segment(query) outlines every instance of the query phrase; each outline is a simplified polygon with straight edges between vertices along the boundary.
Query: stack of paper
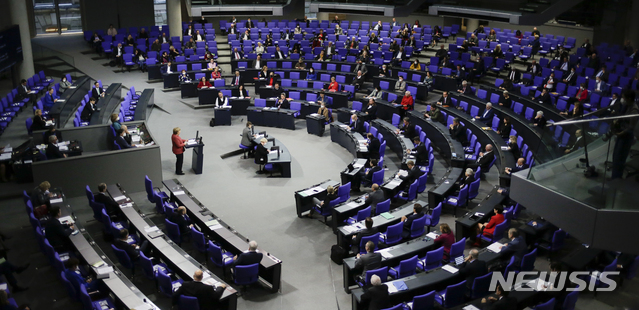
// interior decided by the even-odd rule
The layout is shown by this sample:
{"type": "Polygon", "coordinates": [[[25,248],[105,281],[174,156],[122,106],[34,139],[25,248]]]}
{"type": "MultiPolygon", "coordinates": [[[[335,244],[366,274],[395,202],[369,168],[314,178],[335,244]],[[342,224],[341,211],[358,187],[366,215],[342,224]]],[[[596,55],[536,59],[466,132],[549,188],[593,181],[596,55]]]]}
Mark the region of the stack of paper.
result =
{"type": "Polygon", "coordinates": [[[388,251],[379,251],[381,252],[377,252],[381,254],[384,259],[388,259],[394,257],[394,255],[393,255],[388,251]]]}
{"type": "Polygon", "coordinates": [[[499,253],[501,252],[501,248],[503,245],[502,243],[496,242],[487,247],[488,250],[495,253],[499,253]]]}
{"type": "Polygon", "coordinates": [[[481,310],[473,305],[469,305],[462,308],[464,310],[481,310]]]}
{"type": "Polygon", "coordinates": [[[160,229],[156,226],[149,226],[145,227],[145,232],[150,233],[156,231],[157,231],[160,229]]]}
{"type": "Polygon", "coordinates": [[[352,226],[345,226],[343,227],[349,234],[357,231],[358,229],[352,226]]]}
{"type": "Polygon", "coordinates": [[[429,232],[426,236],[432,239],[436,239],[438,236],[437,234],[433,232],[429,232]]]}
{"type": "Polygon", "coordinates": [[[59,197],[61,198],[52,199],[51,198],[50,203],[61,203],[63,200],[63,198],[59,197]]]}
{"type": "Polygon", "coordinates": [[[184,191],[177,191],[173,193],[175,196],[182,195],[186,194],[185,193],[184,191]]]}
{"type": "Polygon", "coordinates": [[[12,155],[11,153],[4,153],[0,155],[0,161],[4,160],[8,160],[11,159],[12,155]]]}
{"type": "Polygon", "coordinates": [[[456,274],[459,270],[456,268],[450,265],[444,265],[442,268],[442,269],[454,274],[455,272],[456,274]]]}
{"type": "Polygon", "coordinates": [[[97,268],[96,272],[98,275],[102,275],[107,274],[113,272],[113,267],[107,265],[105,266],[104,266],[97,268]]]}
{"type": "Polygon", "coordinates": [[[62,223],[73,224],[74,222],[73,218],[70,216],[63,216],[65,217],[60,217],[59,219],[60,223],[62,223]]]}

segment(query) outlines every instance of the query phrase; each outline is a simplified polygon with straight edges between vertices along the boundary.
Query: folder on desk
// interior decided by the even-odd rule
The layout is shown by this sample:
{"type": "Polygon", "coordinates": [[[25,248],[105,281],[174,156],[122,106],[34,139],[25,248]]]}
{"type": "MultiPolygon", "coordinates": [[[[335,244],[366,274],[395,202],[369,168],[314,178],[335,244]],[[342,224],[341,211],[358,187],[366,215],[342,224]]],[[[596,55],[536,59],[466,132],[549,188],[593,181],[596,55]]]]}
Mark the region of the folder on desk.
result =
{"type": "Polygon", "coordinates": [[[162,236],[165,234],[160,230],[155,230],[157,231],[152,231],[148,233],[149,238],[154,239],[158,237],[162,236]]]}
{"type": "Polygon", "coordinates": [[[380,214],[382,215],[381,216],[385,218],[386,219],[390,219],[394,218],[394,216],[388,212],[384,212],[380,214]]]}
{"type": "Polygon", "coordinates": [[[398,291],[404,291],[408,289],[407,286],[404,281],[396,281],[392,283],[398,291]]]}
{"type": "Polygon", "coordinates": [[[501,252],[501,248],[503,245],[502,243],[496,242],[487,247],[488,250],[493,252],[495,253],[499,253],[501,252]]]}
{"type": "Polygon", "coordinates": [[[215,219],[209,221],[204,223],[205,225],[205,226],[209,227],[217,225],[219,225],[219,221],[215,219]]]}

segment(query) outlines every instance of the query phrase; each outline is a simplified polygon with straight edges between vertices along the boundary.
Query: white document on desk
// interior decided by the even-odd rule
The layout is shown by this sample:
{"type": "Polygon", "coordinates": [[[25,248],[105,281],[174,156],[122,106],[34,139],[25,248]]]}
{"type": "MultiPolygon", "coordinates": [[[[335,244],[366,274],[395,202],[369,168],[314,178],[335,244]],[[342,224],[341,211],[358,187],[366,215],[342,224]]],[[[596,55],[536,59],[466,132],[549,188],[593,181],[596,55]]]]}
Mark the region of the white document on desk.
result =
{"type": "Polygon", "coordinates": [[[50,203],[60,203],[64,200],[61,198],[57,198],[56,199],[52,199],[51,198],[50,203]]]}
{"type": "Polygon", "coordinates": [[[212,230],[216,230],[224,227],[220,224],[218,224],[216,225],[215,225],[208,227],[212,230]]]}
{"type": "Polygon", "coordinates": [[[205,279],[201,282],[208,285],[214,286],[218,283],[219,283],[218,281],[213,278],[207,278],[209,279],[205,279]]]}
{"type": "Polygon", "coordinates": [[[458,272],[459,270],[456,268],[450,265],[444,265],[442,268],[442,269],[454,274],[458,272]]]}
{"type": "Polygon", "coordinates": [[[473,305],[467,305],[469,306],[465,306],[465,307],[461,309],[466,310],[481,310],[473,305]]]}
{"type": "Polygon", "coordinates": [[[500,253],[502,248],[503,244],[498,242],[496,242],[487,247],[488,250],[495,253],[500,253]]]}
{"type": "Polygon", "coordinates": [[[2,153],[4,154],[0,154],[0,160],[7,160],[11,159],[12,155],[11,153],[2,153]]]}
{"type": "Polygon", "coordinates": [[[186,193],[183,191],[177,191],[173,193],[175,196],[182,195],[186,193]]]}
{"type": "Polygon", "coordinates": [[[124,203],[126,204],[121,204],[120,207],[121,209],[126,208],[132,207],[132,203],[124,203]]]}
{"type": "Polygon", "coordinates": [[[65,223],[65,222],[69,224],[73,224],[74,222],[73,218],[70,216],[63,216],[65,217],[60,217],[59,220],[60,223],[65,223]]]}
{"type": "Polygon", "coordinates": [[[100,275],[108,274],[109,273],[114,271],[112,270],[114,270],[112,266],[104,266],[96,269],[96,273],[100,275]]]}
{"type": "Polygon", "coordinates": [[[431,232],[426,235],[426,236],[432,239],[435,239],[439,236],[433,232],[431,232]]]}
{"type": "Polygon", "coordinates": [[[408,175],[408,171],[404,170],[399,170],[398,175],[401,176],[406,176],[408,175]]]}
{"type": "Polygon", "coordinates": [[[388,251],[379,251],[381,252],[377,252],[381,254],[384,259],[388,259],[394,257],[394,255],[393,255],[388,251]]]}
{"type": "Polygon", "coordinates": [[[118,201],[126,199],[126,196],[125,195],[121,195],[121,196],[114,197],[112,198],[116,201],[118,201]]]}
{"type": "Polygon", "coordinates": [[[139,143],[141,139],[140,136],[136,135],[134,135],[130,138],[132,138],[132,142],[135,143],[139,143]]]}
{"type": "Polygon", "coordinates": [[[391,283],[387,283],[388,290],[389,294],[391,294],[396,292],[399,290],[391,283]]]}
{"type": "Polygon", "coordinates": [[[350,226],[345,226],[343,227],[349,234],[357,231],[358,229],[356,227],[350,226]]]}
{"type": "Polygon", "coordinates": [[[148,226],[144,228],[145,232],[150,233],[156,231],[157,231],[160,229],[156,226],[148,226]]]}

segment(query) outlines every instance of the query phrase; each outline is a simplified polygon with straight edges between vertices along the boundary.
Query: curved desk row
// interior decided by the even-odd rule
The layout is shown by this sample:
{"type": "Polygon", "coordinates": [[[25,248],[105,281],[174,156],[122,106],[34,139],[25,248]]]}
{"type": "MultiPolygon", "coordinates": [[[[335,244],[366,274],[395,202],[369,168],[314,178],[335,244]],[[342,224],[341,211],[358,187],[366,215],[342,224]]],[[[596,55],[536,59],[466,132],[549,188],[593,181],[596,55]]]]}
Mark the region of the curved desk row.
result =
{"type": "Polygon", "coordinates": [[[181,94],[181,98],[188,98],[197,97],[199,105],[209,104],[213,104],[218,95],[218,92],[222,90],[231,90],[231,96],[239,96],[239,91],[237,86],[227,85],[222,86],[218,87],[214,86],[209,88],[204,88],[198,89],[199,80],[192,80],[191,82],[179,83],[181,94]]]}
{"type": "MultiPolygon", "coordinates": [[[[237,232],[213,213],[210,209],[204,206],[176,179],[164,180],[163,183],[171,194],[171,200],[177,202],[179,206],[186,206],[189,216],[201,230],[203,233],[213,240],[219,242],[224,249],[236,255],[240,254],[248,249],[248,239],[237,232]]],[[[281,273],[282,261],[262,249],[258,249],[258,251],[265,254],[260,263],[259,275],[271,288],[273,292],[277,292],[280,288],[281,280],[281,273]]]]}
{"type": "Polygon", "coordinates": [[[69,121],[75,117],[75,113],[85,95],[87,95],[92,88],[91,77],[85,76],[74,82],[71,87],[61,94],[59,99],[50,110],[49,114],[51,118],[55,119],[56,128],[64,128],[69,121]]]}
{"type": "Polygon", "coordinates": [[[431,120],[424,117],[424,113],[414,110],[407,113],[407,115],[413,125],[420,126],[428,139],[431,141],[431,144],[434,148],[451,167],[465,167],[464,149],[460,142],[453,139],[447,127],[440,123],[431,120]]]}
{"type": "Polygon", "coordinates": [[[262,107],[249,106],[246,110],[247,120],[257,126],[261,126],[282,128],[291,130],[295,130],[295,118],[294,114],[298,111],[287,109],[279,109],[272,107],[260,108],[262,107]]]}
{"type": "Polygon", "coordinates": [[[484,130],[483,128],[489,127],[479,121],[474,121],[470,116],[470,115],[453,107],[440,107],[440,109],[448,115],[455,118],[459,118],[462,123],[476,135],[479,142],[484,146],[487,144],[492,144],[497,155],[497,160],[495,164],[499,166],[499,175],[506,175],[504,171],[504,167],[513,167],[516,162],[512,153],[511,152],[502,150],[501,147],[505,147],[507,146],[503,138],[491,129],[484,130]]]}
{"type": "MultiPolygon", "coordinates": [[[[61,194],[61,198],[51,200],[51,206],[56,206],[61,208],[62,217],[71,217],[74,222],[74,226],[80,233],[70,235],[69,239],[87,265],[95,265],[100,262],[104,262],[103,268],[111,267],[111,270],[105,273],[101,273],[97,278],[102,280],[122,307],[128,309],[159,309],[121,272],[96,243],[84,227],[82,223],[78,222],[71,207],[67,202],[65,197],[61,194]]],[[[98,272],[95,268],[91,268],[94,274],[98,272]]]]}
{"type": "Polygon", "coordinates": [[[297,216],[301,218],[303,213],[311,210],[313,203],[313,198],[317,198],[323,200],[326,196],[326,190],[329,186],[336,187],[340,185],[340,182],[329,179],[301,190],[295,192],[294,196],[296,204],[296,210],[297,216]]]}
{"type": "MultiPolygon", "coordinates": [[[[531,108],[536,111],[542,110],[545,118],[554,122],[558,122],[566,119],[567,118],[559,113],[564,111],[560,111],[553,106],[540,103],[533,100],[529,97],[526,97],[518,93],[513,92],[509,92],[509,96],[511,97],[512,101],[521,103],[524,108],[531,108]]],[[[503,98],[503,94],[504,90],[493,86],[487,85],[481,85],[480,89],[487,91],[486,98],[489,100],[492,94],[496,94],[499,95],[500,99],[503,98]]]]}
{"type": "Polygon", "coordinates": [[[368,159],[368,148],[366,144],[365,144],[368,140],[359,133],[349,130],[347,125],[337,121],[330,124],[331,141],[337,143],[346,149],[356,158],[368,159]]]}
{"type": "MultiPolygon", "coordinates": [[[[150,219],[143,214],[136,204],[124,190],[114,183],[107,186],[107,191],[120,206],[122,211],[139,236],[148,241],[149,245],[153,247],[156,254],[160,255],[165,263],[167,263],[170,269],[178,274],[182,279],[193,280],[194,271],[201,270],[205,273],[202,282],[207,283],[226,283],[212,272],[208,270],[205,266],[186,253],[181,247],[170,240],[162,233],[153,228],[158,228],[150,219]]],[[[237,291],[228,285],[220,299],[224,309],[237,309],[237,291]]]]}
{"type": "MultiPolygon", "coordinates": [[[[302,60],[306,65],[306,69],[312,67],[316,70],[322,70],[339,75],[345,75],[349,74],[354,76],[353,70],[357,63],[342,61],[328,61],[306,60],[302,60]],[[331,67],[335,64],[335,68],[331,67]]],[[[242,81],[246,83],[252,83],[253,78],[257,76],[258,69],[255,68],[255,60],[243,59],[237,60],[233,59],[231,62],[232,71],[239,70],[243,73],[242,76],[247,75],[246,77],[242,77],[242,81]]],[[[293,69],[298,61],[299,60],[285,59],[262,59],[262,63],[261,66],[267,66],[269,70],[289,69],[293,69]],[[283,63],[290,63],[291,68],[284,68],[283,63]]],[[[372,70],[378,72],[378,65],[366,64],[370,76],[372,70]]],[[[378,76],[378,73],[373,74],[378,76]]]]}
{"type": "Polygon", "coordinates": [[[155,106],[154,101],[154,89],[144,89],[141,94],[136,105],[134,116],[134,121],[143,121],[148,119],[154,106],[155,106]]]}
{"type": "MultiPolygon", "coordinates": [[[[458,84],[457,79],[453,77],[431,72],[433,79],[433,88],[443,91],[454,91],[458,89],[458,84]]],[[[391,72],[391,75],[395,82],[398,78],[400,72],[407,74],[404,79],[406,81],[413,81],[413,75],[420,75],[419,81],[424,81],[427,71],[417,70],[412,70],[407,68],[397,67],[393,66],[388,68],[391,72]]]]}
{"type": "MultiPolygon", "coordinates": [[[[422,100],[428,100],[428,89],[427,85],[421,82],[417,82],[410,80],[404,79],[407,87],[412,86],[417,88],[417,94],[411,94],[417,98],[417,99],[422,100]]],[[[380,86],[380,81],[385,81],[389,83],[389,86],[387,90],[381,89],[384,91],[390,91],[394,90],[395,85],[399,78],[382,77],[378,76],[372,76],[373,86],[376,87],[380,86]]],[[[424,81],[421,78],[420,81],[424,81]]]]}
{"type": "MultiPolygon", "coordinates": [[[[165,65],[167,64],[160,63],[152,65],[147,66],[147,80],[155,80],[162,79],[162,68],[167,66],[165,65]]],[[[202,68],[206,68],[209,61],[204,60],[202,61],[197,61],[193,62],[189,61],[181,62],[171,62],[171,72],[178,72],[177,67],[179,65],[187,65],[187,71],[204,72],[204,70],[199,71],[197,70],[192,70],[193,64],[200,64],[202,68]]]]}
{"type": "MultiPolygon", "coordinates": [[[[557,143],[553,138],[551,134],[542,134],[543,129],[531,126],[531,121],[520,115],[508,108],[494,104],[492,108],[496,111],[495,115],[502,120],[506,116],[510,117],[513,128],[517,131],[517,134],[523,138],[524,143],[528,145],[530,150],[535,151],[534,155],[539,163],[547,162],[557,157],[556,148],[557,143]]],[[[486,107],[486,103],[474,96],[470,96],[454,92],[450,96],[457,99],[457,105],[459,106],[461,101],[466,101],[469,105],[469,110],[472,105],[477,107],[482,114],[486,107]]],[[[491,128],[491,123],[485,125],[491,128]]],[[[475,121],[481,123],[481,121],[475,121]]]]}
{"type": "Polygon", "coordinates": [[[118,114],[120,110],[118,110],[122,100],[122,83],[112,83],[105,91],[105,96],[97,101],[96,108],[99,110],[92,114],[89,125],[109,124],[111,115],[115,113],[118,114]]]}

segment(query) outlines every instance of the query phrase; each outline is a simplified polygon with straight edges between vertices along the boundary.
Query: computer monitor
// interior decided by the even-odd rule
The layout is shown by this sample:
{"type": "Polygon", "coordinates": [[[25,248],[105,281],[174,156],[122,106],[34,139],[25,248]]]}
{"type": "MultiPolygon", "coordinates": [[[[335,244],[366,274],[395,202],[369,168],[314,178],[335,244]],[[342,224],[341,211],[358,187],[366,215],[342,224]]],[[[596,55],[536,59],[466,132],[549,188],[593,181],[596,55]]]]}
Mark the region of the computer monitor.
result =
{"type": "MultiPolygon", "coordinates": [[[[275,139],[273,138],[267,138],[268,143],[269,142],[272,142],[273,144],[274,147],[275,145],[275,141],[274,143],[275,139]]],[[[279,147],[278,148],[279,150],[279,147]]]]}

